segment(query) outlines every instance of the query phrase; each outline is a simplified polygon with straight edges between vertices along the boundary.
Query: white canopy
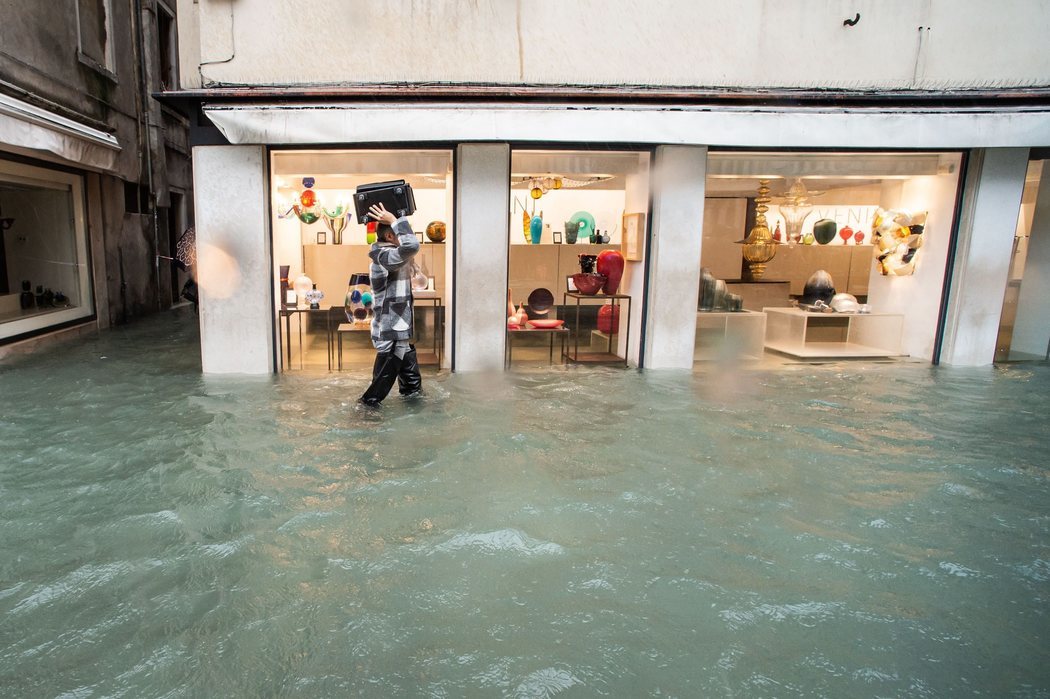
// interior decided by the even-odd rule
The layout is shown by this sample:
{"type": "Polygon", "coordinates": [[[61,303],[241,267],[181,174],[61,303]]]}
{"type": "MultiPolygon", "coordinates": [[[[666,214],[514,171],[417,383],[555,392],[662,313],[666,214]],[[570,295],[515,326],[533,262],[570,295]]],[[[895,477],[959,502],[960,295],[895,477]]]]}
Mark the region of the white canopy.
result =
{"type": "Polygon", "coordinates": [[[84,125],[12,97],[0,94],[0,143],[22,150],[54,156],[89,169],[107,171],[114,170],[117,153],[122,149],[114,135],[84,125]]]}
{"type": "Polygon", "coordinates": [[[1025,147],[1050,145],[1050,109],[1043,107],[993,109],[909,108],[823,108],[618,105],[470,104],[352,104],[275,103],[271,104],[205,104],[204,112],[232,144],[284,144],[496,141],[638,143],[788,148],[808,147],[933,149],[938,148],[1025,147]]]}

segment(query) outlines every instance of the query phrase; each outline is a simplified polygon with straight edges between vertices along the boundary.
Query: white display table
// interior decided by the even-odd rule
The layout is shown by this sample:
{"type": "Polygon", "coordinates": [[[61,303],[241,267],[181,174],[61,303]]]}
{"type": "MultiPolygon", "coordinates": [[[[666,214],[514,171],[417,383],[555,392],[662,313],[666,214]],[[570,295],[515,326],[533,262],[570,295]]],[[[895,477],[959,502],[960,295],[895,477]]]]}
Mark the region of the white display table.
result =
{"type": "Polygon", "coordinates": [[[766,331],[766,312],[744,310],[737,312],[723,312],[709,311],[697,312],[694,361],[701,361],[719,359],[737,359],[756,360],[762,358],[766,331]]]}
{"type": "Polygon", "coordinates": [[[904,318],[902,314],[884,313],[856,314],[806,312],[796,308],[784,308],[766,307],[765,348],[800,358],[867,358],[899,356],[904,318]]]}

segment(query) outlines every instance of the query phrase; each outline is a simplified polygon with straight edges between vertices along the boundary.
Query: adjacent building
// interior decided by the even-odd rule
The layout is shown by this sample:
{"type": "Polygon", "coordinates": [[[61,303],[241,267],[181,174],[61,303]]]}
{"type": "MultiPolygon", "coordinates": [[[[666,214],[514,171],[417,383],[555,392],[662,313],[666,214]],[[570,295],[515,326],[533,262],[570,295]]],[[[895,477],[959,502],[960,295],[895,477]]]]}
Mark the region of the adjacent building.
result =
{"type": "Polygon", "coordinates": [[[345,213],[357,185],[381,179],[406,179],[417,191],[417,227],[443,222],[424,242],[418,296],[430,315],[417,323],[437,362],[460,372],[504,368],[534,338],[507,321],[512,310],[574,327],[568,338],[549,331],[534,347],[569,361],[610,360],[648,368],[688,368],[703,355],[711,336],[733,337],[739,353],[757,337],[758,348],[798,357],[906,356],[933,363],[976,365],[992,363],[1007,331],[1018,352],[1045,358],[1050,335],[1050,310],[1041,300],[1050,277],[1050,177],[1041,177],[1050,142],[1050,55],[1044,49],[1050,5],[1033,0],[991,4],[956,0],[808,3],[616,0],[571,2],[488,0],[472,3],[408,0],[378,3],[183,0],[179,3],[180,85],[161,98],[192,120],[204,372],[261,373],[298,369],[313,355],[325,369],[337,369],[364,335],[343,301],[348,282],[367,269],[367,229],[345,213]],[[582,299],[572,280],[580,256],[611,248],[624,251],[626,264],[616,298],[582,299]],[[871,313],[811,318],[789,304],[805,299],[807,281],[821,269],[871,313]],[[739,292],[752,320],[700,315],[697,290],[713,276],[739,292]],[[745,261],[741,241],[762,224],[780,240],[764,274],[745,261]],[[301,301],[311,284],[326,296],[313,310],[301,301]],[[902,244],[880,249],[895,234],[902,244]]]}
{"type": "Polygon", "coordinates": [[[101,328],[172,306],[186,276],[166,259],[192,220],[192,182],[187,119],[150,97],[153,92],[178,89],[179,73],[176,5],[162,0],[72,0],[58,8],[53,3],[5,2],[0,28],[0,355],[33,349],[44,339],[101,328]]]}

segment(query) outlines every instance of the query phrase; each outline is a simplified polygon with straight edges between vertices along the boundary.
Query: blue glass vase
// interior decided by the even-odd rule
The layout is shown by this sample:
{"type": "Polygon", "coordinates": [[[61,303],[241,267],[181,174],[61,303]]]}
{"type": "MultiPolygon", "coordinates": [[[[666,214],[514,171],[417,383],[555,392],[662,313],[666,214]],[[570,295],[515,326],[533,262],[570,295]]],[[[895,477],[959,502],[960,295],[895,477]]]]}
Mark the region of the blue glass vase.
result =
{"type": "Polygon", "coordinates": [[[542,218],[538,216],[534,216],[531,220],[530,225],[530,235],[532,244],[540,244],[543,230],[543,223],[542,218]]]}

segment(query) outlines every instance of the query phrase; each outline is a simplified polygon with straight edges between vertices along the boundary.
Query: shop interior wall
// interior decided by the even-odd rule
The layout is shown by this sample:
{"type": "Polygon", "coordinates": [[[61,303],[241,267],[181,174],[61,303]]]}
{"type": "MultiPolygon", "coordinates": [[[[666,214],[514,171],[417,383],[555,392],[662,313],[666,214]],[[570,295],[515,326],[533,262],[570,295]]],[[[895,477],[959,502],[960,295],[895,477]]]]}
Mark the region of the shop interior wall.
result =
{"type": "Polygon", "coordinates": [[[76,307],[81,303],[79,278],[80,268],[77,264],[75,233],[73,229],[70,192],[48,189],[6,189],[0,184],[0,208],[5,218],[14,218],[14,226],[3,232],[7,263],[7,273],[11,295],[18,297],[23,280],[28,280],[34,293],[38,285],[64,293],[76,307]]]}
{"type": "MultiPolygon", "coordinates": [[[[631,296],[630,314],[630,339],[622,330],[619,336],[619,354],[626,356],[631,366],[639,366],[642,343],[642,323],[646,292],[645,280],[645,272],[648,261],[645,249],[645,238],[643,233],[641,261],[626,261],[620,288],[620,293],[631,296]]],[[[646,229],[650,223],[650,156],[646,154],[639,154],[639,172],[626,175],[625,204],[626,213],[646,213],[646,229]]]]}
{"type": "Polygon", "coordinates": [[[899,313],[905,315],[901,352],[913,357],[932,360],[937,334],[944,278],[955,211],[958,176],[954,175],[920,176],[901,181],[885,181],[882,188],[881,202],[883,207],[911,211],[928,211],[923,245],[918,254],[914,275],[899,277],[884,276],[877,272],[872,273],[869,280],[868,302],[876,312],[899,313]]]}
{"type": "MultiPolygon", "coordinates": [[[[515,188],[511,190],[513,207],[509,223],[511,245],[529,245],[524,235],[522,224],[522,205],[527,206],[529,214],[541,215],[545,224],[550,224],[551,232],[560,231],[564,234],[565,224],[577,212],[586,211],[595,218],[596,228],[610,235],[610,244],[620,245],[621,239],[621,224],[624,211],[625,189],[607,190],[585,188],[552,190],[538,200],[531,199],[528,190],[515,188]]],[[[545,231],[540,244],[553,244],[552,235],[545,231]]]]}
{"type": "Polygon", "coordinates": [[[1047,301],[1050,296],[1050,174],[1044,166],[1034,207],[1031,211],[1029,234],[1027,241],[1028,246],[1011,342],[1011,353],[1018,352],[1028,356],[1045,358],[1050,350],[1050,305],[1047,301]]]}
{"type": "MultiPolygon", "coordinates": [[[[841,227],[848,224],[853,229],[862,229],[869,234],[864,244],[846,243],[838,236],[828,245],[783,245],[779,247],[775,258],[767,264],[765,279],[790,281],[790,294],[801,294],[810,275],[821,269],[828,271],[839,291],[861,296],[868,293],[869,280],[875,269],[873,247],[870,243],[870,217],[881,200],[881,188],[878,184],[829,190],[814,200],[813,210],[804,220],[802,234],[812,231],[814,222],[822,218],[831,218],[841,227]]],[[[746,224],[747,202],[745,198],[712,197],[707,199],[704,217],[702,263],[718,279],[739,280],[742,272],[742,254],[739,242],[747,235],[746,224]]],[[[766,216],[771,230],[780,224],[782,232],[786,235],[786,225],[775,203],[766,216]]],[[[817,190],[819,181],[809,181],[809,186],[817,190]]]]}
{"type": "MultiPolygon", "coordinates": [[[[351,273],[368,273],[370,262],[368,255],[370,247],[366,242],[366,226],[352,221],[344,228],[342,245],[334,245],[331,233],[321,221],[306,225],[293,215],[279,219],[275,213],[273,220],[275,262],[279,265],[290,265],[289,279],[293,280],[304,271],[326,296],[322,306],[342,306],[351,273]],[[317,234],[323,232],[327,235],[327,244],[317,244],[317,234]]],[[[417,260],[435,280],[435,289],[447,298],[446,253],[447,243],[438,244],[430,243],[425,234],[427,223],[436,220],[446,221],[448,237],[451,233],[451,214],[447,200],[450,195],[444,188],[418,189],[414,190],[417,212],[408,218],[422,244],[417,260]]],[[[317,189],[322,201],[349,201],[350,192],[341,190],[327,190],[317,189]]]]}

